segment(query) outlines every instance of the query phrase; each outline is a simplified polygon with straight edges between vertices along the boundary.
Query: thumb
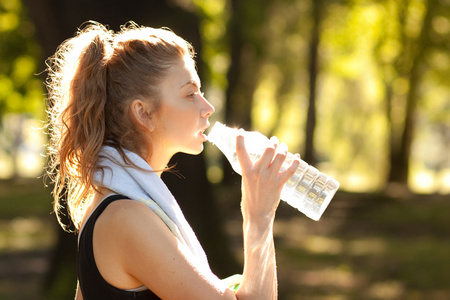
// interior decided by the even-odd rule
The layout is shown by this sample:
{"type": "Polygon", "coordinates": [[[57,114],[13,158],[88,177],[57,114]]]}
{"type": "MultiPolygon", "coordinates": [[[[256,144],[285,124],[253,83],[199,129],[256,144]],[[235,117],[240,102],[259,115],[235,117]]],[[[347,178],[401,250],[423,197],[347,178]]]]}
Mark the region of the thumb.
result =
{"type": "Polygon", "coordinates": [[[252,162],[245,145],[245,140],[243,135],[239,134],[238,134],[236,138],[236,151],[239,162],[243,170],[244,169],[248,169],[252,164],[252,162]]]}

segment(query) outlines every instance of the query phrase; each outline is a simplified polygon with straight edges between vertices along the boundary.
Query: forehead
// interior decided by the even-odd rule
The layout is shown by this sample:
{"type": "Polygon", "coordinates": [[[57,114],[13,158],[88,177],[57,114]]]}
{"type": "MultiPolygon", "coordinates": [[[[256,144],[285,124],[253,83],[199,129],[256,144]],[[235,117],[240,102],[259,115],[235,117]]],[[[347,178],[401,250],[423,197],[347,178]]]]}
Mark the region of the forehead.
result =
{"type": "Polygon", "coordinates": [[[172,68],[172,72],[168,77],[168,81],[171,81],[172,84],[176,84],[178,87],[182,87],[188,83],[192,83],[200,86],[200,80],[196,70],[195,63],[191,58],[186,58],[172,68]]]}

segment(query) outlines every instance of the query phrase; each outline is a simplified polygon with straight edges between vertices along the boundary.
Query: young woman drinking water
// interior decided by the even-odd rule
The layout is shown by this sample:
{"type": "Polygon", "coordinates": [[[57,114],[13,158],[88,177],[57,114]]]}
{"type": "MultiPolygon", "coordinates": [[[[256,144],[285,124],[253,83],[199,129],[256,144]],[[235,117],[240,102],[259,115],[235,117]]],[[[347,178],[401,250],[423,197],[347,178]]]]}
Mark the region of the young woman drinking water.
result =
{"type": "Polygon", "coordinates": [[[198,154],[202,151],[209,117],[214,111],[213,106],[204,98],[195,66],[193,47],[170,30],[144,27],[129,23],[116,33],[97,23],[91,21],[73,37],[62,43],[53,57],[48,60],[48,73],[47,86],[49,94],[50,174],[54,182],[55,211],[59,211],[61,198],[65,196],[70,216],[79,231],[78,254],[78,284],[76,299],[196,299],[277,299],[276,263],[272,228],[283,185],[293,174],[299,163],[296,159],[288,169],[280,170],[287,153],[275,144],[267,148],[259,160],[253,163],[246,151],[243,136],[237,136],[237,153],[243,171],[241,208],[243,217],[244,261],[243,274],[230,281],[221,280],[212,273],[202,248],[174,198],[160,177],[173,155],[179,152],[198,154]],[[239,289],[232,289],[238,282],[239,289]]]}

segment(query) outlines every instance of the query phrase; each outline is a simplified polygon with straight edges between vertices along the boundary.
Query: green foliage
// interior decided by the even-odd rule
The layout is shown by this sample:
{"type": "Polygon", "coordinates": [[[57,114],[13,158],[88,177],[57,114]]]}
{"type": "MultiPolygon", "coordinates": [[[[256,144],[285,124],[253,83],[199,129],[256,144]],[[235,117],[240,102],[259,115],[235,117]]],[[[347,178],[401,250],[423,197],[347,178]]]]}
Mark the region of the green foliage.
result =
{"type": "MultiPolygon", "coordinates": [[[[201,31],[203,43],[202,55],[201,59],[206,62],[204,78],[205,78],[204,83],[208,89],[212,92],[220,90],[224,91],[227,87],[226,76],[225,77],[226,71],[229,65],[229,49],[225,38],[227,27],[227,22],[229,18],[229,5],[226,0],[209,1],[207,0],[194,0],[197,9],[197,13],[201,16],[201,31]]],[[[220,106],[221,104],[216,101],[214,104],[220,106]]]]}
{"type": "MultiPolygon", "coordinates": [[[[319,161],[319,169],[337,177],[343,189],[356,190],[376,190],[384,186],[390,165],[390,153],[400,146],[406,120],[409,92],[418,99],[413,112],[414,125],[410,162],[412,172],[409,183],[417,191],[449,191],[450,186],[444,184],[450,173],[449,161],[450,133],[450,76],[450,6],[448,1],[425,0],[377,1],[347,1],[323,0],[319,53],[319,70],[317,86],[317,118],[315,147],[319,161]],[[428,188],[420,187],[422,175],[430,171],[431,180],[439,182],[428,188]],[[430,26],[424,29],[426,15],[431,15],[430,26]],[[420,75],[415,79],[411,77],[413,73],[420,75]]],[[[248,101],[252,103],[251,111],[252,127],[268,135],[276,135],[289,145],[291,151],[303,153],[309,92],[309,44],[313,25],[312,12],[314,2],[301,0],[229,1],[196,0],[182,2],[194,9],[201,19],[203,79],[206,95],[217,109],[211,120],[223,119],[227,90],[229,86],[227,75],[233,62],[231,51],[236,37],[243,43],[239,83],[229,104],[237,111],[249,108],[241,103],[248,101]],[[231,36],[233,26],[237,26],[237,36],[231,36]]],[[[40,50],[35,41],[33,24],[28,20],[21,0],[0,0],[0,119],[7,113],[30,113],[43,120],[44,112],[44,94],[42,82],[35,74],[39,72],[40,50]]]]}
{"type": "MultiPolygon", "coordinates": [[[[406,149],[403,154],[411,165],[410,187],[417,191],[448,191],[450,186],[445,187],[444,180],[449,172],[450,122],[449,90],[450,52],[450,6],[447,1],[422,0],[400,1],[331,1],[323,1],[319,56],[319,71],[317,89],[317,118],[315,146],[319,161],[318,168],[337,177],[343,189],[354,190],[379,190],[385,186],[389,170],[396,161],[389,158],[392,151],[398,151],[402,147],[406,149]],[[437,182],[432,188],[426,188],[418,177],[431,170],[433,180],[437,182]],[[409,141],[401,141],[402,135],[413,136],[409,141]],[[436,155],[429,155],[427,150],[431,147],[436,155]],[[413,119],[412,123],[406,123],[407,118],[413,119]],[[427,17],[431,18],[431,27],[428,22],[427,17]]],[[[252,127],[268,135],[276,135],[289,145],[291,151],[302,153],[305,136],[306,115],[309,93],[309,47],[312,24],[312,1],[282,0],[257,3],[245,2],[238,12],[243,40],[243,51],[248,54],[250,49],[256,49],[257,56],[241,57],[243,68],[251,68],[256,79],[252,100],[252,127]]],[[[211,31],[203,31],[205,41],[218,37],[211,31]]],[[[211,47],[206,61],[219,53],[211,47]]],[[[235,18],[224,4],[222,14],[235,18]]],[[[250,86],[241,85],[239,94],[246,93],[250,86]]],[[[224,72],[222,68],[216,69],[213,62],[210,68],[218,70],[215,76],[224,72]]],[[[238,111],[242,99],[232,104],[238,111]]],[[[205,7],[212,5],[210,1],[200,1],[205,7]]]]}
{"type": "Polygon", "coordinates": [[[34,26],[27,18],[21,0],[0,0],[0,105],[0,118],[6,113],[22,113],[26,112],[42,119],[44,110],[43,91],[43,87],[41,79],[37,78],[38,68],[40,58],[40,49],[34,39],[34,26]]]}

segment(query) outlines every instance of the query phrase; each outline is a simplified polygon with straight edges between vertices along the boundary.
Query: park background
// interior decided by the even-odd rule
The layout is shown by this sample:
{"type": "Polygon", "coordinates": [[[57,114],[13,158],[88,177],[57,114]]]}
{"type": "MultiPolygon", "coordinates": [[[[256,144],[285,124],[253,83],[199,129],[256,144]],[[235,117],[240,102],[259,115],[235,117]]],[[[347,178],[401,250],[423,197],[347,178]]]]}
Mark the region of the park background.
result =
{"type": "MultiPolygon", "coordinates": [[[[138,1],[96,0],[0,0],[0,299],[73,299],[76,280],[75,269],[76,235],[60,229],[52,212],[51,183],[44,179],[46,131],[45,59],[53,54],[59,44],[73,35],[83,22],[93,20],[106,24],[114,31],[131,19],[141,25],[170,28],[193,44],[197,51],[197,62],[205,96],[217,109],[211,120],[276,136],[309,163],[338,180],[342,186],[319,222],[315,222],[282,202],[276,219],[275,240],[277,249],[280,299],[344,300],[349,299],[450,299],[450,0],[142,0],[138,1]]],[[[234,173],[216,148],[208,144],[199,156],[175,155],[177,173],[164,176],[207,252],[213,270],[222,277],[241,272],[240,177],[234,173]]]]}

